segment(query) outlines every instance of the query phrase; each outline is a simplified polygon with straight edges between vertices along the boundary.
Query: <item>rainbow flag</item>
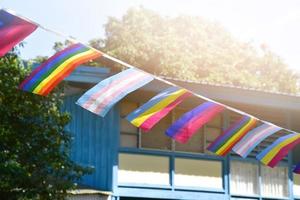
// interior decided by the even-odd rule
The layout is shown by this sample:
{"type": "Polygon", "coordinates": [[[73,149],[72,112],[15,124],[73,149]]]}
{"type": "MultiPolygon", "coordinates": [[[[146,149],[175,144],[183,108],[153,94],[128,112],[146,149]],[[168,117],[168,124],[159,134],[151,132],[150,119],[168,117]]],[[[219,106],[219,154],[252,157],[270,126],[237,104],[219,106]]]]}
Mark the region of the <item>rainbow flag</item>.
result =
{"type": "Polygon", "coordinates": [[[239,154],[241,157],[246,158],[255,147],[259,145],[262,141],[271,135],[283,129],[279,127],[269,124],[262,124],[262,125],[248,132],[232,149],[235,153],[239,154]]]}
{"type": "Polygon", "coordinates": [[[231,150],[233,146],[243,138],[249,130],[255,127],[257,120],[253,118],[247,116],[243,116],[243,117],[226,130],[225,130],[223,134],[221,135],[213,142],[208,146],[208,150],[209,150],[217,154],[217,155],[224,156],[231,150]]]}
{"type": "Polygon", "coordinates": [[[279,138],[271,145],[269,146],[256,156],[256,158],[266,165],[272,167],[276,166],[278,162],[284,158],[293,147],[300,143],[300,134],[296,133],[293,133],[279,138]]]}
{"type": "Polygon", "coordinates": [[[298,163],[294,169],[293,172],[297,174],[300,174],[300,163],[298,163]]]}
{"type": "Polygon", "coordinates": [[[212,119],[218,114],[225,109],[224,108],[224,107],[215,103],[211,102],[206,102],[186,113],[181,117],[166,130],[166,135],[170,136],[171,137],[177,141],[181,143],[186,143],[195,133],[195,132],[212,119]]]}
{"type": "Polygon", "coordinates": [[[41,65],[34,70],[32,72],[20,85],[20,89],[44,96],[48,95],[54,88],[56,86],[67,76],[79,65],[101,56],[102,54],[79,43],[73,45],[59,52],[54,55],[41,65]]]}
{"type": "Polygon", "coordinates": [[[16,45],[37,29],[36,25],[22,19],[7,12],[3,10],[0,10],[0,57],[2,57],[16,45]]]}
{"type": "Polygon", "coordinates": [[[135,69],[128,69],[121,72],[100,82],[95,86],[89,90],[82,96],[79,99],[76,103],[82,107],[90,111],[95,114],[99,115],[103,117],[105,116],[112,106],[128,94],[152,81],[154,76],[135,69]]]}
{"type": "Polygon", "coordinates": [[[143,130],[145,131],[149,131],[156,123],[164,117],[173,109],[179,104],[186,98],[191,95],[191,93],[184,89],[183,89],[176,87],[172,87],[165,90],[157,95],[151,99],[146,103],[131,113],[126,117],[127,120],[137,127],[139,127],[143,130]]]}

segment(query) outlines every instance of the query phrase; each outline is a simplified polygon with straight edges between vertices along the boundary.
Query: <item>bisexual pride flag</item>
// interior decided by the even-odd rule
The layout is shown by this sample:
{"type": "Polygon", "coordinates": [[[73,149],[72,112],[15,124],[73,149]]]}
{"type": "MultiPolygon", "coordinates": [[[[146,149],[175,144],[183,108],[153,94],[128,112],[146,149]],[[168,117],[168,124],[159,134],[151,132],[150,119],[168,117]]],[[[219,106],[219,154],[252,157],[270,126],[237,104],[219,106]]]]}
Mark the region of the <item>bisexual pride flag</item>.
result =
{"type": "Polygon", "coordinates": [[[128,94],[134,91],[150,82],[154,79],[152,75],[146,73],[132,68],[133,69],[128,69],[106,79],[100,82],[95,86],[89,90],[78,99],[77,104],[93,113],[102,117],[104,117],[106,114],[113,106],[115,104],[128,94]]]}
{"type": "Polygon", "coordinates": [[[22,19],[7,12],[3,10],[0,10],[0,57],[2,57],[16,45],[23,40],[34,31],[38,28],[37,27],[36,25],[22,19]]]}
{"type": "Polygon", "coordinates": [[[200,128],[211,120],[218,114],[224,110],[224,107],[218,104],[211,102],[205,102],[192,110],[186,113],[171,125],[166,131],[166,135],[170,136],[171,137],[178,142],[182,143],[186,143],[196,132],[200,128]]]}

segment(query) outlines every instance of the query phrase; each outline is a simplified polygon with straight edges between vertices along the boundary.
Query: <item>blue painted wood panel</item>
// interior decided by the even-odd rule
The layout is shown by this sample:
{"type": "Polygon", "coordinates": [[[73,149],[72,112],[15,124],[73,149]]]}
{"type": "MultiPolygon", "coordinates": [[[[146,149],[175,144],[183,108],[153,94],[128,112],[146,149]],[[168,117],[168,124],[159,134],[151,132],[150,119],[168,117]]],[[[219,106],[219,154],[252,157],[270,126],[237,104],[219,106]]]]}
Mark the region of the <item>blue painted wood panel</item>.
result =
{"type": "Polygon", "coordinates": [[[75,96],[70,96],[65,98],[63,109],[71,114],[72,119],[70,123],[67,125],[66,130],[70,131],[73,137],[71,153],[71,159],[80,164],[85,166],[89,166],[94,168],[93,174],[84,176],[80,183],[94,188],[112,191],[113,166],[117,164],[117,155],[119,139],[119,110],[115,107],[103,118],[96,115],[86,110],[75,104],[76,100],[81,96],[79,95],[75,96]]]}
{"type": "Polygon", "coordinates": [[[176,199],[197,200],[202,199],[209,200],[227,200],[226,196],[222,193],[199,192],[195,191],[181,191],[161,190],[156,189],[136,188],[119,188],[117,195],[116,193],[117,196],[126,197],[146,198],[165,199],[176,199]]]}

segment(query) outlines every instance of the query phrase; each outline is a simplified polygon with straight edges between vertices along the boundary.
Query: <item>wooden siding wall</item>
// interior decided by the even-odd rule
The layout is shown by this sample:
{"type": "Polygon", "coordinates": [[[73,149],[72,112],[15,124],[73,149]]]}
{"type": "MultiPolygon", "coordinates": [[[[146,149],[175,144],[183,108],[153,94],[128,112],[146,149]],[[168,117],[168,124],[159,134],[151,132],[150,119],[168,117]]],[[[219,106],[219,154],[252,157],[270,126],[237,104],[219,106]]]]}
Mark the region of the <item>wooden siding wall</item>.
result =
{"type": "Polygon", "coordinates": [[[79,106],[75,104],[76,100],[81,96],[77,95],[75,96],[70,96],[66,97],[63,109],[71,114],[72,120],[66,128],[73,135],[73,142],[71,152],[71,158],[76,162],[85,166],[89,166],[94,168],[93,174],[85,176],[80,183],[84,185],[87,185],[98,189],[111,191],[113,186],[113,166],[117,166],[117,161],[119,137],[119,110],[115,107],[103,118],[95,115],[83,109],[79,106]]]}

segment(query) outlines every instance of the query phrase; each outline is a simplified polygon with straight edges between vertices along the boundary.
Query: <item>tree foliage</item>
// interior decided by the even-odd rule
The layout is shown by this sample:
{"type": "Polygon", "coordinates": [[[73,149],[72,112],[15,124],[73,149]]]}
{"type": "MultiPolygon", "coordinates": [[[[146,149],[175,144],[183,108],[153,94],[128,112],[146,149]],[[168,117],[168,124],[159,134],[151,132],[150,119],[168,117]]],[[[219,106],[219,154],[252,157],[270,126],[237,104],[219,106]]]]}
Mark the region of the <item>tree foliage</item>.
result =
{"type": "Polygon", "coordinates": [[[106,34],[105,38],[95,39],[89,42],[91,45],[109,54],[157,75],[179,78],[185,80],[203,81],[211,83],[225,84],[237,86],[248,87],[271,91],[294,93],[298,92],[297,82],[298,78],[279,57],[267,48],[263,47],[257,48],[250,43],[242,42],[236,39],[218,23],[200,17],[192,16],[164,17],[152,11],[142,8],[132,8],[121,19],[110,17],[105,27],[106,34]]]}
{"type": "Polygon", "coordinates": [[[63,199],[67,190],[74,187],[74,181],[80,178],[88,170],[72,162],[69,158],[69,148],[71,140],[69,133],[65,132],[64,127],[70,120],[70,116],[66,113],[61,112],[59,108],[62,102],[60,92],[56,91],[47,97],[43,97],[22,91],[17,88],[19,84],[29,72],[23,67],[17,55],[13,54],[8,54],[0,60],[0,137],[0,195],[1,199],[63,199]]]}

